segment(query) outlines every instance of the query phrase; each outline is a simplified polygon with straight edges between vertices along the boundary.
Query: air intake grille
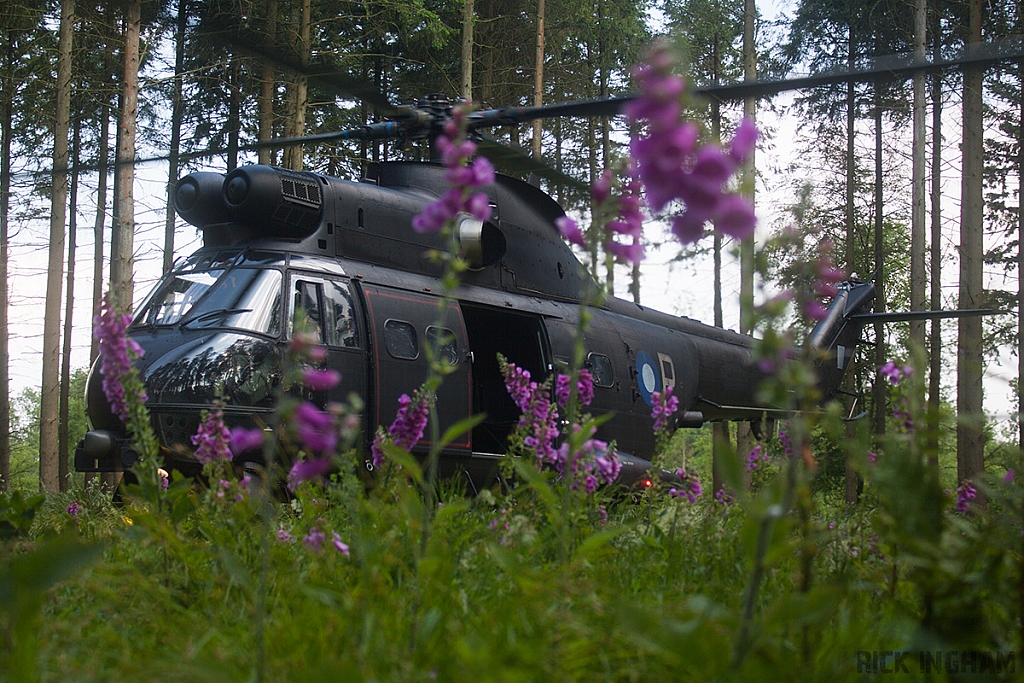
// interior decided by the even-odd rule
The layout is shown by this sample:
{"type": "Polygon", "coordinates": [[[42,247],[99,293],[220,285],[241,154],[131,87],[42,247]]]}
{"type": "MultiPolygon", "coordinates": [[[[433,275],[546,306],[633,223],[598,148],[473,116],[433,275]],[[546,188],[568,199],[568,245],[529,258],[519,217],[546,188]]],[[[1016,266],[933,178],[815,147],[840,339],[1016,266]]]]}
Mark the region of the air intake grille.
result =
{"type": "Polygon", "coordinates": [[[282,185],[282,193],[285,199],[305,205],[319,208],[322,202],[320,189],[316,182],[308,180],[307,178],[290,174],[286,175],[282,173],[281,181],[282,185]]]}

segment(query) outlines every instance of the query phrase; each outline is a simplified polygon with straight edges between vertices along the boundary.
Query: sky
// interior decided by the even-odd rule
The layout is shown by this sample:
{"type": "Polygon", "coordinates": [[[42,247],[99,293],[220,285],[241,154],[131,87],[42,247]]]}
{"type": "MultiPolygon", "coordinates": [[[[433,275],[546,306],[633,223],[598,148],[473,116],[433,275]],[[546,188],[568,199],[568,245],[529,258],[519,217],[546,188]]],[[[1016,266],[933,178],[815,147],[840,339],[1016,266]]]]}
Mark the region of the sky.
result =
{"type": "MultiPolygon", "coordinates": [[[[45,217],[29,224],[11,238],[10,278],[11,352],[11,381],[14,395],[27,387],[39,387],[42,327],[48,223],[45,217]]],[[[758,177],[756,207],[759,218],[758,240],[763,240],[771,230],[786,223],[785,205],[793,200],[794,186],[803,181],[814,182],[815,178],[798,163],[806,142],[794,116],[786,112],[786,99],[779,98],[775,112],[759,111],[759,124],[771,131],[771,137],[763,141],[757,153],[758,177]]],[[[670,240],[660,249],[650,249],[642,268],[642,304],[712,324],[712,262],[709,254],[677,262],[678,246],[670,240]]],[[[151,164],[138,169],[135,187],[136,219],[139,229],[136,238],[136,301],[143,298],[160,276],[165,204],[166,166],[151,164]]],[[[77,306],[74,319],[72,367],[81,369],[88,364],[92,280],[93,226],[95,214],[95,188],[90,184],[80,190],[77,237],[78,251],[75,284],[77,306]]],[[[1008,356],[991,365],[986,372],[986,411],[1005,422],[1015,409],[1008,381],[1016,375],[1016,359],[1008,356]]],[[[723,267],[723,293],[726,327],[738,328],[739,263],[730,255],[726,254],[723,267]]],[[[946,211],[953,212],[960,191],[956,141],[947,144],[946,194],[952,199],[946,211]]],[[[179,220],[176,236],[176,255],[184,256],[202,245],[197,230],[179,220]]],[[[794,4],[789,2],[762,1],[757,4],[763,17],[774,18],[794,4]]],[[[956,276],[955,262],[946,264],[943,289],[953,297],[945,304],[955,306],[956,276]]],[[[946,215],[946,244],[951,252],[958,239],[953,213],[946,215]]],[[[1001,273],[987,272],[988,285],[1015,290],[1016,281],[1007,282],[1001,273]]],[[[616,275],[616,294],[625,299],[629,274],[622,268],[616,275]]],[[[955,348],[955,321],[944,323],[945,348],[955,348]]],[[[652,220],[646,230],[664,231],[664,225],[652,220]]],[[[953,387],[956,378],[947,372],[944,385],[953,387]]],[[[945,361],[955,365],[955,356],[945,361]]],[[[106,222],[109,237],[109,216],[106,222]]]]}

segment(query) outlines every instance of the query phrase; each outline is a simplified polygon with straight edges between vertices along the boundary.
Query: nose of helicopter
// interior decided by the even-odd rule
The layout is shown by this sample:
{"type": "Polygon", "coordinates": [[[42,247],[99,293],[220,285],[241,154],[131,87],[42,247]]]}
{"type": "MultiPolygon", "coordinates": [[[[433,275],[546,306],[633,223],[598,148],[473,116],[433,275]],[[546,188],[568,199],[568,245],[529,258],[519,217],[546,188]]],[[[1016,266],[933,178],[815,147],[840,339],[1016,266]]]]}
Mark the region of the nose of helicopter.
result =
{"type": "MultiPolygon", "coordinates": [[[[272,412],[274,388],[281,383],[281,352],[272,341],[241,333],[221,332],[199,336],[184,341],[179,335],[174,345],[156,335],[143,332],[132,336],[146,351],[146,355],[135,364],[142,377],[147,395],[147,404],[160,445],[172,452],[184,453],[192,451],[191,437],[197,432],[201,411],[211,408],[218,397],[226,401],[225,421],[250,421],[254,414],[272,412]]],[[[86,392],[87,413],[92,430],[125,433],[125,426],[112,412],[103,390],[99,359],[90,372],[86,392]]]]}

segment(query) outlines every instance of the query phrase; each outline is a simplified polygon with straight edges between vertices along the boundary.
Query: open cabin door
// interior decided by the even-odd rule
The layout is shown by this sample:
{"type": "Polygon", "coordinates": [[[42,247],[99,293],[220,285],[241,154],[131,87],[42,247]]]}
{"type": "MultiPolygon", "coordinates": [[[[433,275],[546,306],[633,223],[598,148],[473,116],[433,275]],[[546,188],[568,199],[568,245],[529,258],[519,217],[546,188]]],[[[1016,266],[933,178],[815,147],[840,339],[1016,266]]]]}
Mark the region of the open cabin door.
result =
{"type": "Polygon", "coordinates": [[[510,362],[529,371],[536,381],[543,382],[551,372],[546,335],[540,315],[533,313],[489,306],[471,304],[463,302],[462,308],[473,356],[473,413],[486,415],[484,421],[473,430],[473,447],[476,454],[504,455],[507,451],[508,437],[520,420],[520,411],[508,393],[497,360],[497,354],[501,354],[510,362]]]}
{"type": "MultiPolygon", "coordinates": [[[[452,371],[444,377],[436,398],[436,406],[441,432],[472,414],[472,369],[466,330],[458,302],[452,301],[447,304],[443,320],[439,320],[439,297],[363,283],[369,329],[371,334],[371,380],[372,390],[367,398],[373,425],[391,425],[397,413],[399,397],[403,394],[411,395],[427,378],[429,367],[426,347],[429,339],[441,339],[440,358],[452,366],[452,371]]],[[[471,451],[471,434],[466,433],[447,446],[446,452],[471,451]]],[[[419,443],[418,450],[430,449],[429,431],[419,443]]]]}

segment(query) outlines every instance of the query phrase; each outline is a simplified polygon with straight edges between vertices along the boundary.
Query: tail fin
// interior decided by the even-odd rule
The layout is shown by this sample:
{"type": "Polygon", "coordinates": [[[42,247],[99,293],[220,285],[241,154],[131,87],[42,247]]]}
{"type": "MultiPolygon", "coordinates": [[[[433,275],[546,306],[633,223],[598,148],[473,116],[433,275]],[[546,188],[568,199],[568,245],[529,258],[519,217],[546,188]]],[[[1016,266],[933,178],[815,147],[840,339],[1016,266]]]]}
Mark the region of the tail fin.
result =
{"type": "Polygon", "coordinates": [[[824,400],[831,399],[841,387],[845,374],[861,340],[861,335],[865,322],[862,316],[871,310],[875,297],[875,285],[870,282],[848,281],[839,284],[837,293],[829,307],[825,317],[813,329],[808,342],[812,348],[820,352],[824,359],[818,364],[819,385],[824,400]]]}

